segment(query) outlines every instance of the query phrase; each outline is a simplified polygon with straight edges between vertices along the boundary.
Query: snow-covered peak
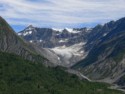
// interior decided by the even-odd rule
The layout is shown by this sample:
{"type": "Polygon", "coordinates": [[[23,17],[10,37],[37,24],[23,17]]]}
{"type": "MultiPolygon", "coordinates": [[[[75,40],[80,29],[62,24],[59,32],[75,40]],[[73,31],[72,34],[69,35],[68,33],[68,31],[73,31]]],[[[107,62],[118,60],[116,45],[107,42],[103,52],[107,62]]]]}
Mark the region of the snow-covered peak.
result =
{"type": "Polygon", "coordinates": [[[18,35],[26,36],[31,34],[35,31],[35,27],[34,27],[31,25],[29,25],[26,29],[25,28],[23,32],[19,32],[18,35]]]}
{"type": "Polygon", "coordinates": [[[73,28],[65,28],[61,29],[55,28],[51,28],[55,31],[57,31],[62,33],[65,29],[66,30],[70,33],[79,33],[80,31],[72,29],[73,28]]]}
{"type": "Polygon", "coordinates": [[[29,25],[25,30],[29,30],[27,31],[32,30],[35,28],[33,25],[29,25]]]}
{"type": "Polygon", "coordinates": [[[92,29],[93,28],[86,28],[86,32],[90,32],[92,29]]]}
{"type": "Polygon", "coordinates": [[[73,33],[78,33],[82,31],[75,30],[71,28],[65,28],[68,32],[73,33]]]}
{"type": "Polygon", "coordinates": [[[31,28],[35,26],[31,25],[27,26],[30,27],[31,27],[31,28]]]}
{"type": "Polygon", "coordinates": [[[52,28],[52,30],[60,32],[63,32],[64,29],[54,28],[52,28]]]}

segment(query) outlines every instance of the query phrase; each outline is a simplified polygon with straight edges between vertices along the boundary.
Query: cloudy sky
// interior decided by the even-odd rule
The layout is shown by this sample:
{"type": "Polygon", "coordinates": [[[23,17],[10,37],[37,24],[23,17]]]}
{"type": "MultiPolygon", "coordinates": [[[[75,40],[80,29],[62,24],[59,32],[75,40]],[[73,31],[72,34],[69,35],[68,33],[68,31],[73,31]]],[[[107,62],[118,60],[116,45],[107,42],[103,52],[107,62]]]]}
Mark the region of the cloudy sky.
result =
{"type": "Polygon", "coordinates": [[[91,27],[96,25],[97,24],[102,24],[111,20],[115,20],[125,16],[125,0],[0,0],[0,16],[1,16],[7,20],[16,31],[18,31],[31,24],[35,26],[42,27],[48,27],[61,28],[70,27],[68,28],[77,27],[85,27],[83,26],[91,27]]]}

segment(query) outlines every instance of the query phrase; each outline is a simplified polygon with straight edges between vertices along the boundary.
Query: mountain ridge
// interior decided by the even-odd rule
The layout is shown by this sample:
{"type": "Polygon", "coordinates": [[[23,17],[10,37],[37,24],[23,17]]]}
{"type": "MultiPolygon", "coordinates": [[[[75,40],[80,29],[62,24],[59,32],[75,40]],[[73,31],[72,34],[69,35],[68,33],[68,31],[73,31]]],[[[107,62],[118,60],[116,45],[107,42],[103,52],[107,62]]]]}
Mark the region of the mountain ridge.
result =
{"type": "Polygon", "coordinates": [[[53,63],[50,62],[46,57],[46,55],[43,55],[46,53],[47,53],[43,48],[43,50],[38,48],[38,47],[26,42],[26,41],[17,35],[14,31],[5,20],[1,17],[0,18],[0,51],[4,52],[13,53],[21,56],[25,59],[27,59],[31,61],[36,62],[34,61],[40,62],[44,61],[44,64],[47,65],[52,65],[53,67],[53,63]],[[44,54],[41,52],[45,51],[44,52],[44,54]]]}
{"type": "Polygon", "coordinates": [[[86,58],[75,65],[74,68],[78,69],[84,74],[90,78],[92,79],[101,80],[105,82],[114,83],[120,78],[124,75],[124,68],[125,70],[124,63],[124,57],[125,53],[124,50],[124,46],[125,36],[124,38],[125,32],[125,18],[123,18],[114,22],[110,21],[112,22],[106,23],[103,27],[102,25],[101,29],[100,29],[98,34],[90,38],[90,42],[96,41],[92,44],[90,49],[91,49],[87,57],[86,58]],[[103,37],[102,37],[105,32],[106,33],[108,33],[103,37]],[[102,33],[103,31],[104,33],[102,33]]]}
{"type": "MultiPolygon", "coordinates": [[[[124,50],[125,44],[125,37],[124,39],[125,33],[125,17],[115,21],[110,21],[103,25],[98,25],[94,27],[89,29],[85,28],[77,29],[72,29],[78,31],[77,33],[72,32],[70,31],[71,29],[62,29],[54,29],[56,30],[49,28],[39,28],[35,27],[36,31],[35,30],[36,33],[32,35],[32,34],[27,35],[23,36],[19,35],[23,38],[29,42],[44,48],[50,51],[54,55],[55,55],[58,60],[62,62],[60,62],[55,63],[62,66],[74,69],[78,71],[79,71],[92,80],[94,80],[111,83],[112,84],[116,84],[124,86],[125,85],[124,81],[125,74],[124,76],[125,66],[125,59],[124,61],[125,55],[125,48],[124,50]],[[81,44],[83,45],[78,45],[81,44]]],[[[17,34],[22,33],[22,35],[28,31],[26,30],[25,29],[17,34]]]]}
{"type": "Polygon", "coordinates": [[[83,47],[86,41],[86,36],[84,35],[87,35],[91,30],[92,29],[83,28],[79,29],[77,28],[71,29],[67,28],[61,29],[45,28],[41,28],[30,26],[26,27],[23,31],[19,32],[18,33],[19,37],[20,36],[29,42],[39,46],[40,48],[44,48],[50,51],[55,55],[57,56],[59,60],[61,60],[62,61],[58,64],[66,67],[69,67],[76,63],[77,62],[83,57],[83,58],[85,57],[87,53],[83,53],[85,52],[80,50],[82,50],[82,45],[83,47]],[[77,48],[75,51],[76,46],[77,48]],[[63,53],[62,51],[63,49],[63,53]]]}

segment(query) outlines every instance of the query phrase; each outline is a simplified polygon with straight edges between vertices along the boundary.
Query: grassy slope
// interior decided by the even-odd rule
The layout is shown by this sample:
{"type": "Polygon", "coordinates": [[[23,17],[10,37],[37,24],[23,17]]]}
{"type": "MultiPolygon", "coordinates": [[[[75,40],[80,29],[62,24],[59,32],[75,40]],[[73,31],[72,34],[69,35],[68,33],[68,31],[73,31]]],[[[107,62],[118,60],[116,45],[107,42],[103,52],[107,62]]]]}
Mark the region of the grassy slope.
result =
{"type": "Polygon", "coordinates": [[[18,56],[10,54],[0,52],[0,94],[123,94],[117,91],[107,89],[107,85],[106,84],[98,83],[91,83],[87,81],[80,81],[76,76],[69,74],[65,72],[60,68],[47,68],[40,64],[29,62],[31,61],[24,60],[18,56]]]}

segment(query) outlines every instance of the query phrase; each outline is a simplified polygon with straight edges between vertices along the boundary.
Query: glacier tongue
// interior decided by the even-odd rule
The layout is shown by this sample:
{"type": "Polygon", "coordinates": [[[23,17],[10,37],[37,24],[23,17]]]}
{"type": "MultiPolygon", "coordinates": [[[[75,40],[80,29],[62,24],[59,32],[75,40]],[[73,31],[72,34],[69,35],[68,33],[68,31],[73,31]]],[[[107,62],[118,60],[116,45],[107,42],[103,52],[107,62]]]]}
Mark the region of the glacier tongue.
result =
{"type": "Polygon", "coordinates": [[[77,61],[81,60],[81,58],[85,58],[87,56],[87,52],[84,52],[83,47],[86,43],[84,42],[80,42],[82,43],[75,44],[71,46],[67,47],[64,45],[65,46],[61,46],[49,49],[59,56],[59,60],[61,58],[65,58],[63,59],[67,61],[65,65],[71,66],[72,65],[77,61]],[[73,62],[73,61],[75,60],[75,62],[74,63],[70,63],[73,62]]]}

